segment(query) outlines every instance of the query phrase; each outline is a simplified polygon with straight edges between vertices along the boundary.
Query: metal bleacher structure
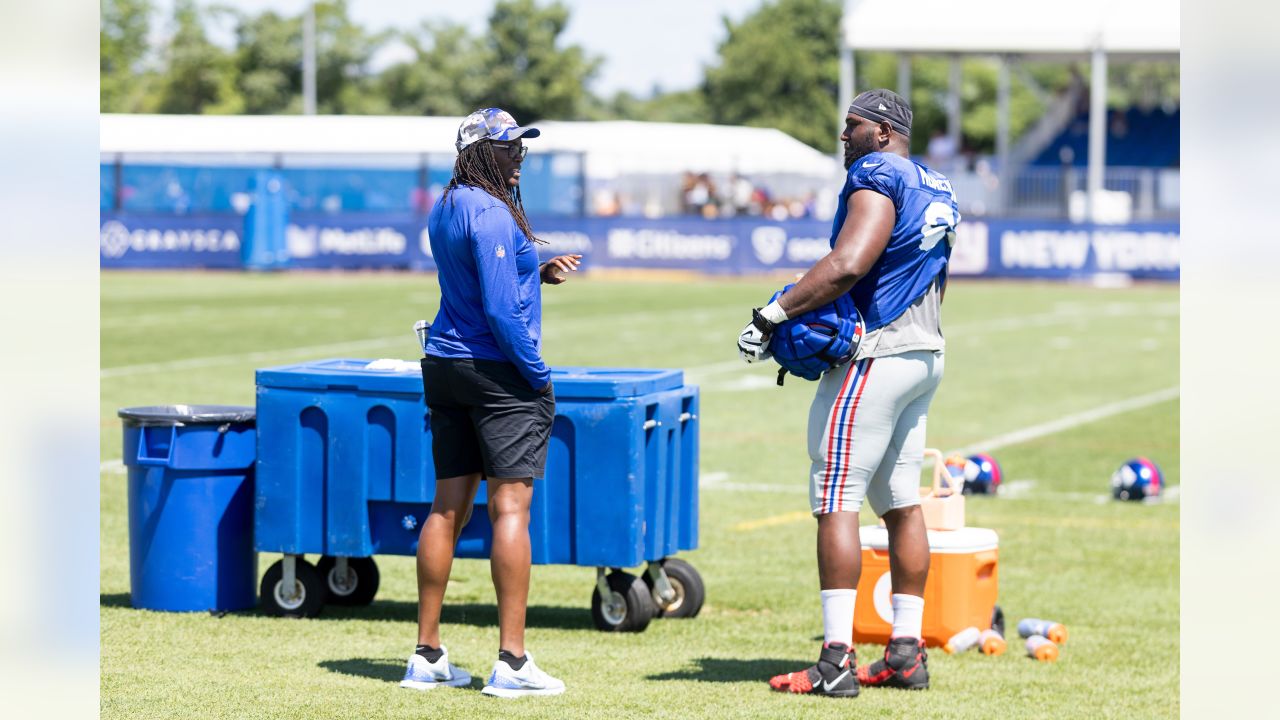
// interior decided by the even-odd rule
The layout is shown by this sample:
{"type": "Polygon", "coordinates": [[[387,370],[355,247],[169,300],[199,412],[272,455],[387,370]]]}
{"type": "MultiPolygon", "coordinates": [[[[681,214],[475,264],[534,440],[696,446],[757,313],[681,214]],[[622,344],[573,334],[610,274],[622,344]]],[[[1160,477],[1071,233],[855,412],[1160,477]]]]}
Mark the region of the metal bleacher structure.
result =
{"type": "Polygon", "coordinates": [[[842,107],[854,96],[854,50],[891,52],[899,55],[898,91],[910,94],[912,56],[943,56],[951,59],[949,90],[946,97],[947,133],[954,147],[960,146],[961,57],[992,57],[998,62],[997,136],[994,175],[1000,179],[996,190],[953,172],[958,191],[985,206],[968,210],[1007,216],[1069,217],[1073,220],[1110,222],[1176,218],[1178,210],[1178,113],[1159,110],[1106,111],[1106,80],[1109,63],[1142,60],[1178,63],[1180,19],[1177,0],[1083,0],[1059,7],[1016,0],[916,0],[908,10],[897,0],[847,0],[843,24],[841,75],[842,107]],[[1023,61],[1090,62],[1090,76],[1103,82],[1078,82],[1056,98],[1045,97],[1019,65],[1023,61]],[[1010,78],[1015,73],[1045,100],[1050,110],[1016,142],[1009,136],[1010,78]]]}

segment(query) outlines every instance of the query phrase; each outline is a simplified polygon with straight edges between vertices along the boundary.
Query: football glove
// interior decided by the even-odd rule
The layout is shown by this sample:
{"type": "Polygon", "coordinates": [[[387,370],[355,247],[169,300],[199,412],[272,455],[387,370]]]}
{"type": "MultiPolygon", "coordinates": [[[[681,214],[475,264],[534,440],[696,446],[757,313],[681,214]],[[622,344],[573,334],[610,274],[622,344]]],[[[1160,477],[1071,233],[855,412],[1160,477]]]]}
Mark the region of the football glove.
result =
{"type": "Polygon", "coordinates": [[[761,315],[760,308],[754,308],[752,321],[746,325],[740,334],[737,344],[740,356],[748,363],[752,363],[770,359],[773,355],[767,350],[776,325],[761,315]]]}

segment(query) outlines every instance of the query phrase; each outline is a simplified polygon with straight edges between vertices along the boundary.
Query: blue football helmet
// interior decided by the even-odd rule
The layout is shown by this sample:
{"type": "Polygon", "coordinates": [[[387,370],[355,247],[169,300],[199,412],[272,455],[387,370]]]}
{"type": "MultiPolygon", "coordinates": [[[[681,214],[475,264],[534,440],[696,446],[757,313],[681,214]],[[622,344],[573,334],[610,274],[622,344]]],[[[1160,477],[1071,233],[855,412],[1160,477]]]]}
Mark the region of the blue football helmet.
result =
{"type": "Polygon", "coordinates": [[[1139,501],[1160,496],[1163,483],[1163,473],[1155,463],[1144,457],[1138,457],[1129,460],[1113,473],[1111,480],[1113,497],[1118,500],[1128,500],[1139,501]]]}
{"type": "MultiPolygon", "coordinates": [[[[767,347],[781,368],[777,384],[782,385],[784,375],[788,372],[808,380],[817,380],[825,372],[852,359],[858,350],[864,331],[863,321],[851,297],[846,293],[837,298],[834,302],[785,321],[777,326],[767,347]]],[[[788,285],[769,299],[771,303],[795,285],[788,285]]]]}

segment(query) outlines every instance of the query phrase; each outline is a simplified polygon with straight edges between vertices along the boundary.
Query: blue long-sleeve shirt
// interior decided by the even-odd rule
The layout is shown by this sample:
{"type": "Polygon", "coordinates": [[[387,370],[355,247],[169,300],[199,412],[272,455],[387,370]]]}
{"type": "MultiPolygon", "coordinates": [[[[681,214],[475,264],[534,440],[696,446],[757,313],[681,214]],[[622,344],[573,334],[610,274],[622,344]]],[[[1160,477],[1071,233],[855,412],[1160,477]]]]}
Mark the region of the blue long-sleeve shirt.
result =
{"type": "Polygon", "coordinates": [[[427,354],[447,358],[466,358],[506,361],[513,363],[532,388],[541,390],[550,380],[550,371],[541,357],[541,293],[538,255],[532,242],[520,231],[505,204],[480,189],[459,185],[433,207],[428,220],[430,247],[437,266],[442,298],[439,311],[433,323],[426,350],[427,354]]]}

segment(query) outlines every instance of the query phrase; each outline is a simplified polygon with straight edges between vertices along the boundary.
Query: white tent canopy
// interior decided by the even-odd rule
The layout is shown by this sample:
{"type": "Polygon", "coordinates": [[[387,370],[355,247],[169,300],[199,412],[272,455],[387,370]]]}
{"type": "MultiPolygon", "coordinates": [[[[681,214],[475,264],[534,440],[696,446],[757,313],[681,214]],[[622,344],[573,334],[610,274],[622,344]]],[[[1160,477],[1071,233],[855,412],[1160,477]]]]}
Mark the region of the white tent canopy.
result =
{"type": "Polygon", "coordinates": [[[853,49],[927,53],[964,53],[1086,56],[1098,49],[1110,54],[1176,55],[1179,51],[1179,0],[1079,0],[1061,5],[1019,0],[847,0],[843,26],[845,43],[853,49]]]}
{"type": "MultiPolygon", "coordinates": [[[[152,154],[185,155],[223,154],[390,155],[455,154],[454,141],[461,117],[341,116],[207,116],[103,114],[100,125],[100,149],[103,154],[152,154]]],[[[836,160],[775,129],[674,123],[549,121],[531,124],[543,131],[540,137],[528,143],[531,152],[581,153],[585,156],[587,177],[596,181],[632,175],[677,174],[687,171],[727,174],[731,173],[805,176],[828,181],[842,174],[836,160]]]]}

